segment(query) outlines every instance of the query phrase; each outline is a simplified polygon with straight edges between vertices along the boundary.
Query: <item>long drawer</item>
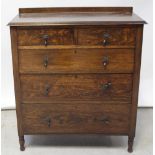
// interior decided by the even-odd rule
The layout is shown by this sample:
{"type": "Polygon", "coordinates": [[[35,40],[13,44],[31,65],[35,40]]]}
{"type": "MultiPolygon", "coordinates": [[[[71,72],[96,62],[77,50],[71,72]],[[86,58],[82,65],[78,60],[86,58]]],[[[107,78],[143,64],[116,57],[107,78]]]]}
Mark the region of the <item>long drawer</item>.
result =
{"type": "Polygon", "coordinates": [[[100,103],[119,104],[121,103],[126,104],[131,103],[132,80],[132,74],[61,74],[45,75],[39,74],[41,75],[22,75],[20,76],[21,82],[21,86],[22,102],[25,103],[60,103],[64,102],[69,103],[73,102],[88,103],[86,102],[95,103],[100,103]]]}
{"type": "Polygon", "coordinates": [[[44,104],[36,104],[38,105],[30,104],[22,104],[22,121],[24,133],[27,134],[36,133],[34,134],[41,133],[88,133],[86,134],[93,133],[102,133],[107,134],[105,133],[118,134],[126,134],[128,133],[129,125],[129,121],[130,105],[116,105],[116,106],[96,104],[95,105],[83,104],[72,105],[68,104],[69,105],[59,104],[53,104],[52,106],[48,104],[42,105],[44,104]]]}
{"type": "Polygon", "coordinates": [[[19,64],[20,72],[23,73],[82,73],[131,73],[133,72],[134,62],[134,49],[69,49],[64,50],[60,49],[57,49],[53,50],[20,50],[19,53],[19,64]]]}

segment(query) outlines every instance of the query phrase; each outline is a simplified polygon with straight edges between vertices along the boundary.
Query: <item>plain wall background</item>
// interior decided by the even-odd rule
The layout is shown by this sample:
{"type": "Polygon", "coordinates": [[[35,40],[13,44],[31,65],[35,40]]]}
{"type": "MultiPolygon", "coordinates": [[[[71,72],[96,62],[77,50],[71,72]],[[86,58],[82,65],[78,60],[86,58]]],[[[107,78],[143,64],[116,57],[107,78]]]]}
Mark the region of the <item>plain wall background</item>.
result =
{"type": "Polygon", "coordinates": [[[1,84],[2,88],[1,89],[2,91],[0,99],[1,106],[2,108],[6,108],[15,107],[14,88],[13,82],[12,63],[11,51],[10,34],[9,28],[10,27],[6,26],[11,19],[18,13],[18,8],[23,7],[65,7],[74,6],[72,7],[81,6],[81,7],[88,6],[133,6],[134,10],[135,14],[136,13],[149,23],[144,27],[143,51],[142,56],[141,75],[140,86],[139,97],[139,101],[138,105],[141,106],[153,106],[153,87],[152,89],[153,81],[153,0],[97,0],[43,0],[2,0],[2,6],[1,10],[2,16],[2,23],[1,28],[2,36],[1,41],[2,39],[1,58],[1,84]]]}

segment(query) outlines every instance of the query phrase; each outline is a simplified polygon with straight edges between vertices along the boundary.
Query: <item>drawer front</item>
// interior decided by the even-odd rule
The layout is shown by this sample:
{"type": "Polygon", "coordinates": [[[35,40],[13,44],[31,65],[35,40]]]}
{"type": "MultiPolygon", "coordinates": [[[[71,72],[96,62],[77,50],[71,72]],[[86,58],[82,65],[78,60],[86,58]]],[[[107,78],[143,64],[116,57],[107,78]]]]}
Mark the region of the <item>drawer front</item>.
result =
{"type": "Polygon", "coordinates": [[[131,28],[91,28],[89,29],[79,29],[78,32],[78,44],[81,45],[95,45],[112,46],[135,46],[136,30],[137,29],[131,28]]]}
{"type": "Polygon", "coordinates": [[[133,72],[134,62],[134,49],[88,49],[64,50],[60,50],[56,49],[58,50],[20,50],[19,52],[19,56],[20,72],[23,73],[131,73],[133,72]]]}
{"type": "Polygon", "coordinates": [[[51,105],[47,104],[45,105],[39,104],[35,105],[29,104],[22,104],[22,121],[24,132],[29,134],[32,133],[88,133],[114,133],[126,134],[128,133],[129,123],[129,119],[130,105],[118,105],[114,106],[95,104],[97,105],[91,105],[80,104],[74,105],[70,104],[66,105],[62,104],[55,104],[51,105]]]}
{"type": "Polygon", "coordinates": [[[18,45],[21,46],[41,45],[45,46],[52,45],[72,45],[73,43],[73,30],[71,29],[53,29],[47,28],[41,29],[37,28],[33,28],[31,29],[20,29],[17,31],[18,35],[18,45]]]}
{"type": "Polygon", "coordinates": [[[21,84],[22,102],[25,103],[60,103],[65,102],[63,103],[75,102],[88,103],[86,102],[93,103],[103,103],[101,104],[107,103],[111,104],[112,103],[117,104],[122,103],[126,104],[131,102],[132,77],[132,74],[81,74],[77,75],[77,74],[72,75],[70,74],[66,75],[68,74],[61,75],[63,74],[58,74],[56,75],[21,75],[20,80],[21,78],[21,84]]]}

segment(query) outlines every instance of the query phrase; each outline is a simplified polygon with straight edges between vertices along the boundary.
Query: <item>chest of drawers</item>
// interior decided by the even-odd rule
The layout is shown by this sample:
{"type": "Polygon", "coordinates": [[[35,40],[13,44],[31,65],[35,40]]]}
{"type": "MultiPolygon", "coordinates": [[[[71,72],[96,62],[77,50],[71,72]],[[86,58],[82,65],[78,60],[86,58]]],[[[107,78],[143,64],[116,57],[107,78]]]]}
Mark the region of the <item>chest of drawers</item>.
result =
{"type": "Polygon", "coordinates": [[[57,134],[61,133],[88,134],[97,134],[124,135],[128,136],[128,151],[132,153],[132,148],[135,132],[139,82],[141,58],[142,38],[144,21],[136,15],[132,13],[132,7],[99,7],[95,8],[92,7],[88,8],[29,8],[19,9],[19,15],[10,22],[13,64],[13,68],[15,87],[16,106],[19,141],[21,150],[25,150],[24,143],[24,135],[33,134],[57,134]]]}

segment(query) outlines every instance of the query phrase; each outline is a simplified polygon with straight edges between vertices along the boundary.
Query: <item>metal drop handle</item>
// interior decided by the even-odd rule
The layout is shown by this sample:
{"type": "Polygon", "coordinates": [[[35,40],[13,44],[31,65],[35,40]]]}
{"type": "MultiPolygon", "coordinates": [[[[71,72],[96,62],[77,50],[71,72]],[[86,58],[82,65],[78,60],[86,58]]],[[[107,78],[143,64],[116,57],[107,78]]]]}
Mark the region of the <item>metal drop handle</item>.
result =
{"type": "Polygon", "coordinates": [[[47,96],[48,96],[50,89],[50,85],[47,84],[45,87],[45,90],[44,95],[47,96]]]}
{"type": "Polygon", "coordinates": [[[110,34],[106,33],[104,33],[103,36],[104,40],[103,38],[103,45],[105,46],[109,44],[108,39],[110,36],[110,34]]]}
{"type": "Polygon", "coordinates": [[[49,37],[48,35],[43,35],[44,43],[45,47],[46,46],[48,45],[48,41],[49,37]]]}
{"type": "Polygon", "coordinates": [[[47,122],[48,124],[49,129],[51,126],[51,118],[49,118],[47,122]]]}
{"type": "Polygon", "coordinates": [[[106,82],[108,83],[102,84],[101,85],[102,90],[104,90],[104,91],[110,88],[112,84],[111,82],[106,82]]]}
{"type": "Polygon", "coordinates": [[[107,40],[105,38],[103,41],[103,45],[106,46],[107,44],[107,40]]]}
{"type": "Polygon", "coordinates": [[[52,122],[50,117],[46,117],[44,120],[47,124],[47,125],[50,129],[51,125],[51,121],[52,122]]]}
{"type": "Polygon", "coordinates": [[[109,58],[106,56],[104,56],[102,62],[104,67],[106,67],[107,66],[109,62],[109,58]]]}
{"type": "Polygon", "coordinates": [[[46,67],[47,69],[48,63],[48,56],[45,56],[43,61],[45,69],[46,67]]]}
{"type": "Polygon", "coordinates": [[[105,124],[109,124],[110,122],[109,118],[105,116],[101,116],[100,118],[95,117],[94,120],[95,122],[99,122],[97,121],[104,123],[105,124]]]}

